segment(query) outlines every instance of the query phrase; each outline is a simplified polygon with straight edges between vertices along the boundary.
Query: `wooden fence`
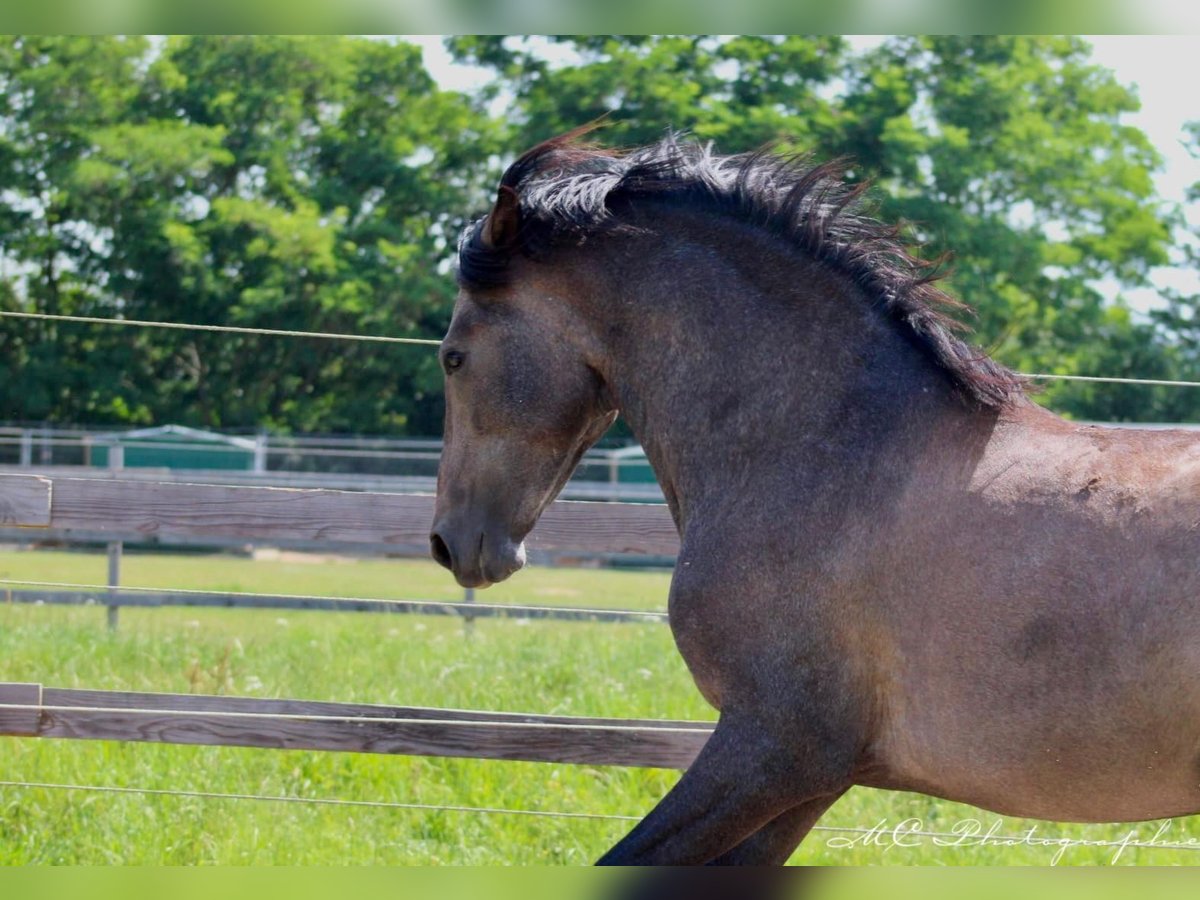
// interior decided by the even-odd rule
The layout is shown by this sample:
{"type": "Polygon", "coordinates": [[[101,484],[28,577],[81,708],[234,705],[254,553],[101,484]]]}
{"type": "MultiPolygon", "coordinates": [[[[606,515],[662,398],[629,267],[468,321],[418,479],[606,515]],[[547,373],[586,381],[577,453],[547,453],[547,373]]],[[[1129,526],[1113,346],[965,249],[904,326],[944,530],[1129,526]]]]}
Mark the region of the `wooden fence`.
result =
{"type": "MultiPolygon", "coordinates": [[[[144,476],[123,478],[117,470],[88,478],[0,473],[0,538],[27,539],[31,536],[58,541],[103,541],[108,545],[109,575],[103,597],[92,586],[30,585],[26,587],[76,588],[72,590],[14,590],[10,583],[1,596],[9,602],[105,605],[110,628],[117,628],[119,609],[124,606],[237,606],[354,611],[406,611],[442,614],[456,612],[469,620],[506,615],[574,621],[645,622],[663,619],[653,612],[554,609],[529,606],[507,610],[481,605],[474,611],[474,591],[464,592],[471,609],[435,601],[404,600],[386,604],[349,598],[273,597],[173,591],[131,592],[120,588],[121,551],[125,542],[197,543],[219,545],[259,543],[308,549],[426,554],[434,497],[430,495],[149,481],[144,476]]],[[[665,506],[560,500],[549,509],[528,541],[532,552],[626,557],[661,565],[676,554],[679,542],[665,506]]]]}
{"type": "MultiPolygon", "coordinates": [[[[49,529],[60,535],[101,535],[112,541],[163,537],[231,539],[248,543],[300,544],[391,549],[427,545],[434,505],[433,495],[177,483],[0,474],[0,526],[49,529]]],[[[559,500],[548,508],[527,541],[531,549],[669,556],[677,554],[679,541],[667,508],[659,505],[559,500]]]]}
{"type": "Polygon", "coordinates": [[[2,735],[356,752],[686,769],[712,732],[711,723],[679,721],[612,719],[321,702],[46,688],[39,684],[0,683],[0,731],[2,735]]]}
{"type": "MultiPolygon", "coordinates": [[[[591,764],[686,768],[712,731],[711,723],[587,718],[302,701],[94,691],[46,688],[38,684],[0,684],[0,734],[29,736],[371,752],[591,764]]],[[[433,512],[433,496],[170,483],[0,474],[0,525],[64,535],[100,536],[114,542],[158,535],[234,538],[250,543],[318,543],[327,548],[412,546],[426,543],[433,512]]],[[[559,501],[548,509],[529,539],[531,548],[667,556],[677,553],[678,537],[666,508],[657,505],[559,501]]]]}

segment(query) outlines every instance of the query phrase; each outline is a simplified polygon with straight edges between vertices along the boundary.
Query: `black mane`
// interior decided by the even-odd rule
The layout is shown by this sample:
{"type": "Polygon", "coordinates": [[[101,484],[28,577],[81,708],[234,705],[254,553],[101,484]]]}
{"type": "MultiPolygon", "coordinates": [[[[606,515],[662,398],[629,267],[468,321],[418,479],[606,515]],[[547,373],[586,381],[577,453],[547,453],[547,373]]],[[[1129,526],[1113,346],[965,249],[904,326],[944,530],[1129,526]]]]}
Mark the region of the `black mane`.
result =
{"type": "Polygon", "coordinates": [[[861,198],[867,184],[849,185],[843,180],[839,162],[813,166],[801,157],[780,155],[768,150],[736,155],[717,155],[709,147],[671,135],[657,143],[622,153],[577,143],[583,128],[548,141],[525,153],[505,171],[500,184],[518,192],[522,222],[517,247],[498,250],[484,245],[481,219],[467,228],[459,244],[458,276],[462,284],[484,288],[504,285],[512,252],[539,259],[556,247],[579,242],[584,237],[621,230],[624,224],[616,210],[647,198],[669,198],[681,204],[700,205],[766,228],[854,281],[947,373],[963,395],[985,407],[1002,407],[1024,392],[1023,379],[954,335],[965,327],[950,314],[967,308],[936,286],[939,265],[914,257],[897,226],[883,224],[864,212],[861,198]]]}

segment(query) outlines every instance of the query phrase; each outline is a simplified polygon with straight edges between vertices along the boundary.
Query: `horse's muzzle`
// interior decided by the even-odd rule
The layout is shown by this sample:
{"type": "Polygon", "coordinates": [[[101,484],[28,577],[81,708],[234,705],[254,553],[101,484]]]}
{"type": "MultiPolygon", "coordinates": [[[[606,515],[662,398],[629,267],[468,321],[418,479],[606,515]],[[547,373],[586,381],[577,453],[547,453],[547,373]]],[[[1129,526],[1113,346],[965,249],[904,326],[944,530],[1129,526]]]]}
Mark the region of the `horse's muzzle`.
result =
{"type": "Polygon", "coordinates": [[[526,554],[523,542],[514,542],[506,536],[483,529],[454,528],[440,523],[434,526],[430,536],[431,555],[440,564],[451,571],[459,584],[465,588],[483,588],[505,580],[525,565],[526,554]]]}

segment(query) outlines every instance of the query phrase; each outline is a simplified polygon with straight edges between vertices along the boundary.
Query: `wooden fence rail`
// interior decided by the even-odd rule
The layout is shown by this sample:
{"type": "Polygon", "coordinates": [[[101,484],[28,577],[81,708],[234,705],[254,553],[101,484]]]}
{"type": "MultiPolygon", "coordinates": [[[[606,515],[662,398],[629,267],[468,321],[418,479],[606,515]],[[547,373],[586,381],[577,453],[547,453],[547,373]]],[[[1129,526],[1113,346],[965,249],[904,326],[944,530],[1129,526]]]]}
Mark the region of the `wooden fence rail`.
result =
{"type": "Polygon", "coordinates": [[[47,688],[39,684],[0,683],[0,735],[336,751],[686,769],[711,734],[713,723],[688,721],[609,719],[323,702],[47,688]]]}
{"type": "MultiPolygon", "coordinates": [[[[435,497],[424,495],[155,482],[114,479],[59,478],[0,474],[0,525],[50,529],[59,534],[110,535],[114,540],[163,537],[235,539],[249,543],[360,545],[403,547],[427,545],[435,497]]],[[[678,552],[678,536],[667,509],[658,505],[559,500],[548,508],[527,542],[532,550],[570,550],[578,552],[672,556],[678,552]]]]}

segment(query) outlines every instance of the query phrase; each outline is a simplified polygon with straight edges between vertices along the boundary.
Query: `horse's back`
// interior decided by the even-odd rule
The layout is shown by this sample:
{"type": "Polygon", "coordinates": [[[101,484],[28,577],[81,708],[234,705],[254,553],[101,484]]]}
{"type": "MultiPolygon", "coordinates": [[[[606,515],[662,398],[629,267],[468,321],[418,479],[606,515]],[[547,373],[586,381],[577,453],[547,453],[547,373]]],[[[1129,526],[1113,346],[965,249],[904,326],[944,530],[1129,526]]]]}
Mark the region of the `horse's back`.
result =
{"type": "Polygon", "coordinates": [[[1035,409],[998,424],[994,443],[982,456],[956,513],[942,518],[922,581],[898,584],[889,618],[895,641],[890,667],[878,676],[892,686],[878,750],[890,762],[887,783],[952,797],[1008,813],[1088,820],[1138,819],[1200,811],[1196,776],[1200,746],[1200,435],[1184,430],[1133,429],[1081,426],[1035,409]],[[1096,791],[1097,782],[1122,786],[1120,791],[1096,791]],[[930,633],[955,638],[931,642],[930,633]]]}

